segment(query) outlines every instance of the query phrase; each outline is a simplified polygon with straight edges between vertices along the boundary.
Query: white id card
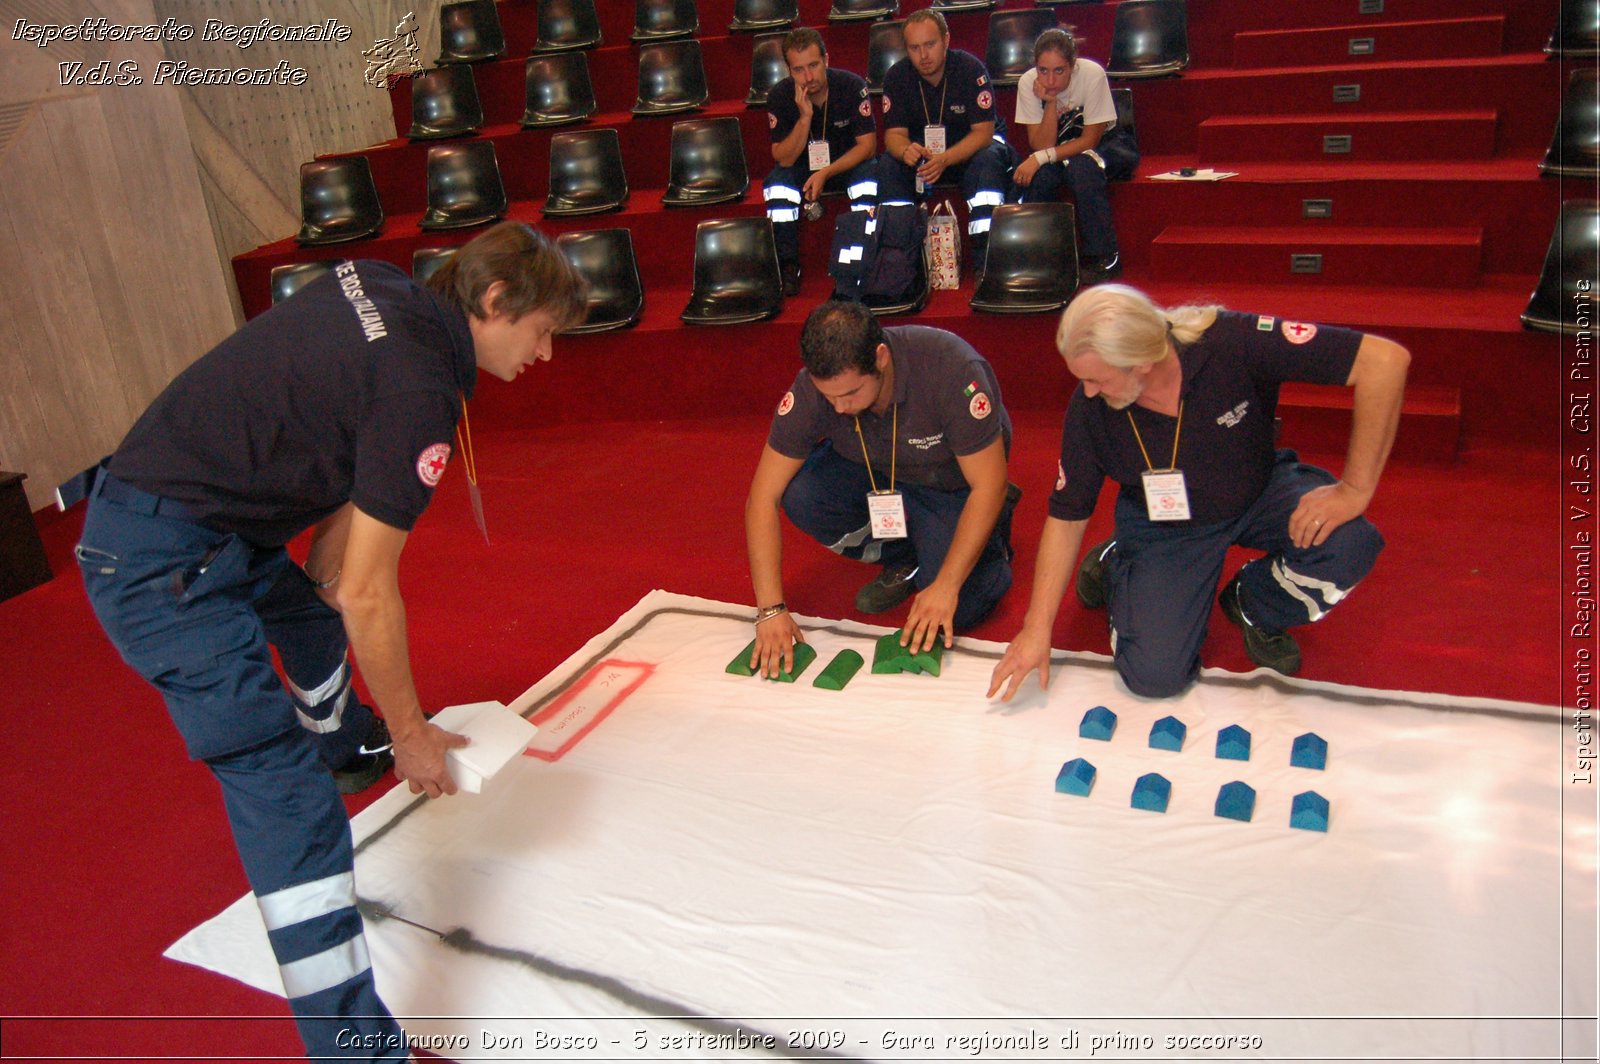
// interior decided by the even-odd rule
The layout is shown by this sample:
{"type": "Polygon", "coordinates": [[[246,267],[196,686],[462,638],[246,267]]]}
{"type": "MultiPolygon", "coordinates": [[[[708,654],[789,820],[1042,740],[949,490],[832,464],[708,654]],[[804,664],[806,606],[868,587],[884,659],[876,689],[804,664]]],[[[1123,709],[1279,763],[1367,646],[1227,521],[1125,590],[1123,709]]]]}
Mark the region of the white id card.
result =
{"type": "Polygon", "coordinates": [[[1153,521],[1166,521],[1189,520],[1191,516],[1183,474],[1180,470],[1144,471],[1142,478],[1149,519],[1153,521]]]}
{"type": "Polygon", "coordinates": [[[903,495],[896,491],[880,491],[867,494],[867,498],[872,536],[878,540],[901,539],[908,537],[903,495]]]}
{"type": "Polygon", "coordinates": [[[831,164],[831,156],[829,144],[826,140],[810,140],[807,145],[809,169],[814,172],[825,168],[831,164]]]}
{"type": "Polygon", "coordinates": [[[928,125],[924,127],[924,137],[923,144],[929,151],[935,154],[943,153],[947,148],[945,126],[941,125],[928,125]]]}

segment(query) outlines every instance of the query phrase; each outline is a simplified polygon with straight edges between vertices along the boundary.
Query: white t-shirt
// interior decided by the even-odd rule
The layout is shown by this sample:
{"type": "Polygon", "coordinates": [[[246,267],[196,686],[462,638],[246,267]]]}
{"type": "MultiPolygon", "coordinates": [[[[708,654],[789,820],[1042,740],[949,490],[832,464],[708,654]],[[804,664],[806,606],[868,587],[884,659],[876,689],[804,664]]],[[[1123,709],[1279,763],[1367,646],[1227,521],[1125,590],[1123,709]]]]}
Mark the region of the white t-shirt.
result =
{"type": "MultiPolygon", "coordinates": [[[[1058,120],[1056,144],[1065,143],[1081,135],[1085,125],[1108,123],[1107,132],[1116,125],[1116,112],[1108,80],[1103,67],[1091,60],[1080,57],[1075,62],[1067,88],[1057,96],[1058,120]]],[[[1035,95],[1034,86],[1038,77],[1037,67],[1031,67],[1019,77],[1016,89],[1017,104],[1015,120],[1018,124],[1037,125],[1043,120],[1043,102],[1035,95]]]]}

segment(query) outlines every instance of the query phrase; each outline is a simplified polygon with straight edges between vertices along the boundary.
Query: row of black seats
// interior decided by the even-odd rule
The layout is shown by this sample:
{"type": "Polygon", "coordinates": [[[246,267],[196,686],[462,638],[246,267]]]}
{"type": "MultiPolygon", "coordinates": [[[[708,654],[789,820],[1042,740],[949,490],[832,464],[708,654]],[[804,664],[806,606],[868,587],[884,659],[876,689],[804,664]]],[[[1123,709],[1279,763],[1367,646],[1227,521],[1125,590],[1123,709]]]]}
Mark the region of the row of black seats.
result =
{"type": "MultiPolygon", "coordinates": [[[[459,0],[441,8],[441,63],[473,63],[505,56],[507,47],[494,0],[459,0]]],[[[545,0],[539,6],[535,53],[597,47],[604,41],[594,0],[545,0]]],[[[699,34],[700,24],[695,0],[636,0],[632,42],[645,42],[699,34]]],[[[761,32],[790,27],[799,19],[798,0],[736,0],[729,32],[761,32]]],[[[832,22],[876,21],[895,18],[899,11],[899,0],[834,0],[827,17],[832,22]]],[[[999,0],[934,0],[930,8],[947,13],[982,11],[997,7],[999,0]]],[[[1100,0],[1034,0],[1037,7],[1054,7],[1100,0]]],[[[1161,8],[1183,7],[1183,0],[1150,0],[1161,8]]],[[[1136,14],[1147,0],[1122,0],[1136,14]]],[[[1159,24],[1159,16],[1149,24],[1159,24]]]]}
{"type": "MultiPolygon", "coordinates": [[[[1078,272],[1073,207],[1066,203],[1003,204],[993,215],[985,272],[968,304],[974,309],[998,313],[1032,313],[1059,310],[1076,292],[1078,272]]],[[[765,216],[706,220],[696,226],[692,295],[679,318],[688,324],[736,324],[770,318],[781,311],[784,297],[771,223],[765,216]]],[[[590,286],[587,319],[573,333],[602,332],[634,325],[642,314],[644,294],[629,228],[610,228],[561,234],[556,244],[590,286]]],[[[334,267],[336,259],[274,267],[270,277],[272,303],[277,304],[334,267]]],[[[900,301],[872,306],[879,315],[913,312],[922,308],[931,292],[931,277],[924,257],[914,294],[900,301]]],[[[455,247],[417,248],[412,259],[412,275],[421,282],[457,251],[455,247]]]]}
{"type": "MultiPolygon", "coordinates": [[[[582,50],[528,57],[524,69],[524,109],[520,122],[525,129],[580,122],[596,113],[597,105],[586,57],[582,50]]],[[[708,81],[699,42],[690,40],[647,44],[639,53],[637,96],[631,111],[643,115],[678,113],[703,107],[709,100],[708,81]]],[[[412,124],[406,135],[413,140],[455,137],[478,132],[487,122],[470,64],[445,64],[412,78],[412,124]]],[[[1039,34],[1057,24],[1052,10],[1023,9],[992,14],[986,48],[986,65],[995,86],[1011,86],[1033,64],[1032,47],[1039,34]]],[[[1188,65],[1186,29],[1181,17],[1158,49],[1119,48],[1114,38],[1108,73],[1114,77],[1145,77],[1175,73],[1188,65]]],[[[753,39],[748,107],[765,106],[768,89],[789,74],[781,48],[784,33],[771,33],[753,39]]],[[[869,92],[880,95],[887,70],[906,55],[900,20],[875,23],[869,30],[867,76],[869,92]]]]}
{"type": "MultiPolygon", "coordinates": [[[[661,202],[668,207],[696,207],[742,199],[750,186],[739,119],[729,116],[679,121],[672,126],[669,181],[661,202]]],[[[427,159],[427,209],[418,225],[425,230],[457,229],[486,224],[499,218],[510,208],[493,141],[484,140],[431,146],[427,159]]],[[[384,223],[384,213],[366,156],[345,156],[304,164],[301,169],[302,227],[296,238],[303,245],[335,244],[376,235],[384,223]]],[[[554,134],[550,142],[549,191],[542,209],[546,216],[590,215],[623,208],[630,196],[617,130],[604,128],[554,134]]]]}

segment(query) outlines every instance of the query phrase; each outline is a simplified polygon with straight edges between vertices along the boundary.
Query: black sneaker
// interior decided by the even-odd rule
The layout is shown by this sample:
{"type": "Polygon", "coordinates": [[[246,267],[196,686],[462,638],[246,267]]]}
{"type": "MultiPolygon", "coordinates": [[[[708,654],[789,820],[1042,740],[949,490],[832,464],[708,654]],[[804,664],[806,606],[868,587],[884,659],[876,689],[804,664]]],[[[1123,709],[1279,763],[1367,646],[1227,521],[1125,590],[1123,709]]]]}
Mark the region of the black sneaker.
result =
{"type": "Polygon", "coordinates": [[[340,794],[351,795],[359,793],[376,783],[393,765],[392,739],[386,724],[381,718],[374,717],[373,727],[355,755],[342,768],[331,771],[340,794]]]}
{"type": "Polygon", "coordinates": [[[782,262],[780,266],[780,271],[783,296],[788,297],[794,297],[799,294],[801,285],[801,269],[799,264],[795,262],[782,262]]]}
{"type": "Polygon", "coordinates": [[[856,610],[866,614],[879,614],[894,608],[906,600],[915,590],[913,579],[918,569],[917,565],[909,564],[886,566],[879,576],[861,588],[855,599],[856,610]]]}
{"type": "Polygon", "coordinates": [[[1077,597],[1082,605],[1090,609],[1104,608],[1106,601],[1104,583],[1106,555],[1115,547],[1115,539],[1111,538],[1093,546],[1085,555],[1077,571],[1075,586],[1077,597]]]}
{"type": "Polygon", "coordinates": [[[1219,595],[1219,603],[1227,619],[1241,629],[1247,654],[1256,664],[1287,675],[1294,675],[1301,666],[1301,652],[1295,639],[1286,632],[1271,630],[1257,625],[1248,618],[1241,603],[1240,577],[1236,574],[1219,595]]]}

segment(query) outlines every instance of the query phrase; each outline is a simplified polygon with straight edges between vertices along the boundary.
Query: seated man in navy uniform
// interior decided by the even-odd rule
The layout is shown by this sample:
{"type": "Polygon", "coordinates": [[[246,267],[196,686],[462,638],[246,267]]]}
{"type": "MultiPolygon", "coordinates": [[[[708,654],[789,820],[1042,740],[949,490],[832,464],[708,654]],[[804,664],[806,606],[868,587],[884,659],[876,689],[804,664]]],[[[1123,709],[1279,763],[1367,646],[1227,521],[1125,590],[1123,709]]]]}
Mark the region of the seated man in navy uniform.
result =
{"type": "Polygon", "coordinates": [[[1012,176],[1024,202],[1052,202],[1066,186],[1072,190],[1079,238],[1080,280],[1085,285],[1111,280],[1122,272],[1106,182],[1130,178],[1140,159],[1133,131],[1119,125],[1107,76],[1099,63],[1077,56],[1077,42],[1068,31],[1056,27],[1043,32],[1034,44],[1034,66],[1022,74],[1017,85],[1016,121],[1034,152],[1019,163],[1012,176]]]}
{"type": "Polygon", "coordinates": [[[826,46],[817,30],[802,27],[786,34],[781,47],[791,75],[768,90],[768,116],[775,166],[764,181],[764,197],[773,228],[785,296],[798,295],[801,277],[799,228],[802,206],[820,212],[820,196],[826,191],[844,191],[853,210],[868,210],[877,202],[876,159],[876,126],[865,80],[854,73],[828,66],[826,46]]]}
{"type": "Polygon", "coordinates": [[[1006,140],[1004,119],[995,109],[993,86],[983,62],[968,52],[950,49],[947,24],[939,10],[923,9],[908,14],[902,31],[908,55],[894,64],[884,76],[883,104],[885,149],[877,170],[881,203],[918,203],[939,180],[953,177],[959,184],[969,210],[968,238],[975,272],[982,270],[993,209],[1006,201],[1017,156],[1006,140]]]}
{"type": "Polygon", "coordinates": [[[1114,663],[1131,692],[1148,697],[1176,696],[1194,680],[1226,552],[1234,544],[1266,553],[1240,569],[1219,596],[1224,616],[1241,629],[1247,654],[1259,665],[1292,675],[1300,666],[1300,649],[1288,628],[1322,619],[1368,573],[1384,543],[1364,514],[1376,490],[1396,431],[1409,359],[1406,349],[1380,336],[1197,305],[1163,311],[1135,289],[1108,283],[1084,290],[1064,312],[1056,346],[1079,383],[1068,403],[1056,486],[1039,549],[1032,595],[1023,626],[992,673],[990,697],[1005,684],[1006,701],[1034,668],[1047,686],[1051,633],[1088,522],[1106,476],[1119,483],[1114,539],[1090,549],[1078,571],[1077,595],[1086,607],[1108,606],[1114,663]],[[1278,387],[1289,380],[1348,385],[1354,388],[1352,429],[1342,476],[1337,477],[1273,446],[1278,387]]]}
{"type": "Polygon", "coordinates": [[[421,288],[393,264],[348,260],[244,326],[182,372],[154,401],[93,479],[78,558],[93,609],[123,659],[159,690],[192,758],[203,760],[218,780],[239,854],[262,915],[307,1052],[317,1058],[407,1059],[404,1036],[376,992],[356,900],[351,835],[341,796],[376,782],[391,764],[414,793],[454,794],[445,751],[466,741],[427,722],[413,682],[397,570],[409,531],[427,505],[451,455],[458,420],[479,370],[508,381],[550,354],[552,333],[584,315],[584,284],[548,239],[519,223],[503,222],[467,244],[421,288]],[[378,719],[353,691],[347,646],[384,717],[378,719]],[[284,545],[309,528],[313,537],[304,567],[291,562],[284,545]],[[272,648],[279,652],[288,690],[275,673],[272,648]]]}
{"type": "Polygon", "coordinates": [[[746,531],[756,602],[756,649],[750,665],[769,677],[792,667],[793,645],[804,637],[787,610],[782,582],[780,508],[802,531],[845,556],[884,567],[856,598],[857,609],[869,615],[888,611],[916,593],[900,642],[918,652],[932,648],[941,630],[947,647],[955,629],[969,627],[988,615],[1011,584],[1010,516],[1020,492],[1006,482],[1011,423],[991,367],[969,344],[951,333],[918,325],[883,329],[871,311],[856,302],[828,301],[810,313],[800,338],[804,365],[776,410],[746,504],[746,531]]]}

